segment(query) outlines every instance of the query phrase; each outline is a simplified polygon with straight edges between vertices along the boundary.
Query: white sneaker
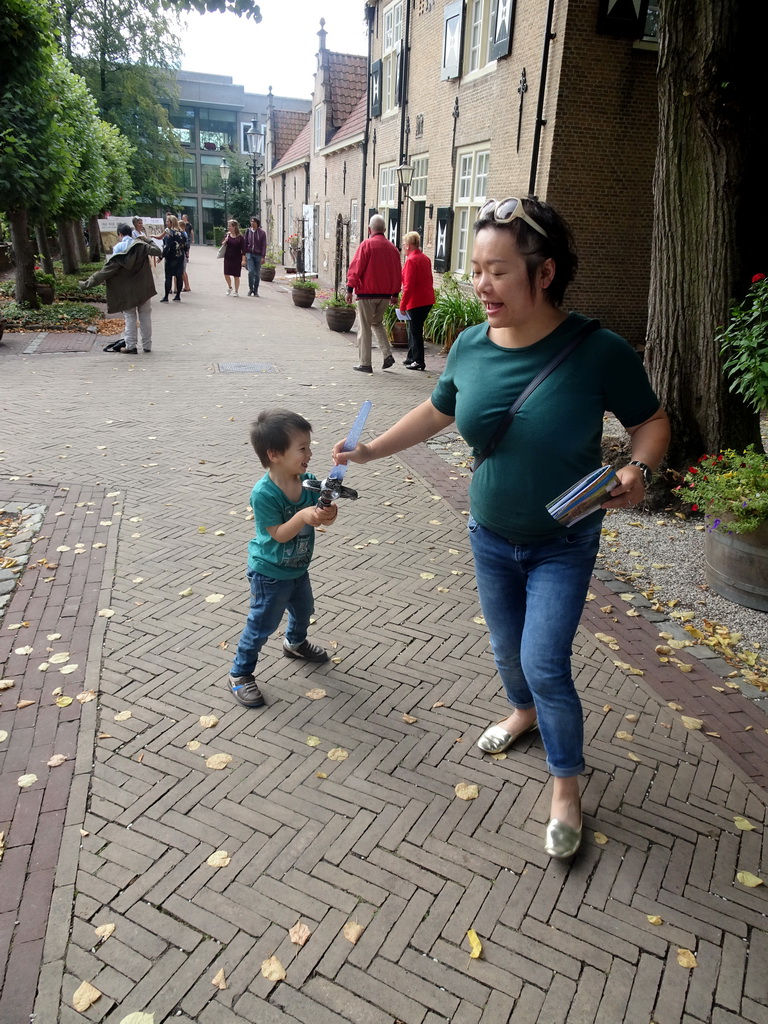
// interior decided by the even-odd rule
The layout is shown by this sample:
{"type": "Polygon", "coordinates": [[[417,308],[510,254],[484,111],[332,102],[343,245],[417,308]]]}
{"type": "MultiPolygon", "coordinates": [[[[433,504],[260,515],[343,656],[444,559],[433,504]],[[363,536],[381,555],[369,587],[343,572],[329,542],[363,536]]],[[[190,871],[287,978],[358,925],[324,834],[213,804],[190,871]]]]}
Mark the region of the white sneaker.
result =
{"type": "Polygon", "coordinates": [[[235,291],[233,297],[239,297],[239,292],[235,291]]]}
{"type": "Polygon", "coordinates": [[[230,288],[228,288],[226,294],[228,296],[230,296],[232,293],[232,289],[230,288]]]}

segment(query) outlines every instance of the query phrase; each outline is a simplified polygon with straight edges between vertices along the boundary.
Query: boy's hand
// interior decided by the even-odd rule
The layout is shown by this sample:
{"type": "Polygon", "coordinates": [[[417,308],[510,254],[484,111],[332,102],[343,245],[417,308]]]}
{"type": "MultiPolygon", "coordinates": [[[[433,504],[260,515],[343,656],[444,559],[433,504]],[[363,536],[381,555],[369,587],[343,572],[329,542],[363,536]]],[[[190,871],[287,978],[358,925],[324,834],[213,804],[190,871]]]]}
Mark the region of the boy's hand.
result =
{"type": "Polygon", "coordinates": [[[336,519],[338,512],[338,507],[334,504],[326,508],[322,508],[318,505],[309,507],[305,509],[301,512],[307,524],[314,527],[328,525],[332,524],[336,519]]]}

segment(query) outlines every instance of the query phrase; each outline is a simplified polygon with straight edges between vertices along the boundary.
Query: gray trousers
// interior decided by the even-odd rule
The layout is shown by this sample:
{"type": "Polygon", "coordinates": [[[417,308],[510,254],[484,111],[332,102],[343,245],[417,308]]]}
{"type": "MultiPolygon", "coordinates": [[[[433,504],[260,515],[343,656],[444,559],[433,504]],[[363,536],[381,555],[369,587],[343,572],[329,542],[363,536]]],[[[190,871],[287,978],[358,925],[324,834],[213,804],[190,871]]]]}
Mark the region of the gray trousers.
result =
{"type": "Polygon", "coordinates": [[[382,321],[385,310],[390,302],[389,296],[380,298],[365,298],[357,300],[359,358],[359,364],[365,366],[371,366],[372,333],[374,335],[384,360],[393,353],[382,321]]]}
{"type": "Polygon", "coordinates": [[[123,311],[125,318],[125,334],[126,350],[137,350],[138,334],[138,327],[140,327],[143,352],[150,351],[152,343],[151,306],[151,298],[133,309],[123,311]]]}

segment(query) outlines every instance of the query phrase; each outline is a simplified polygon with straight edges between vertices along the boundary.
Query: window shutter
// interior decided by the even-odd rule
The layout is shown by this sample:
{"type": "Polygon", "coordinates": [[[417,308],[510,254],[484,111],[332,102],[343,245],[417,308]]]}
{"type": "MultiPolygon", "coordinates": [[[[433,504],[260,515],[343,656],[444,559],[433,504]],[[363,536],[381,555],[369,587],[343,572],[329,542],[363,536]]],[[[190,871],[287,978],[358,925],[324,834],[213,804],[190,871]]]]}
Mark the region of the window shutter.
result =
{"type": "Polygon", "coordinates": [[[399,41],[396,57],[395,76],[395,106],[401,106],[402,104],[404,62],[403,55],[403,40],[399,41]]]}
{"type": "Polygon", "coordinates": [[[443,54],[442,60],[441,80],[447,80],[459,77],[461,65],[462,31],[463,0],[454,0],[454,2],[445,5],[444,11],[443,54]]]}
{"type": "Polygon", "coordinates": [[[515,0],[497,0],[497,6],[493,42],[490,50],[489,59],[494,60],[508,55],[510,51],[516,5],[515,0]]]}
{"type": "Polygon", "coordinates": [[[437,208],[437,219],[434,261],[434,270],[443,274],[450,269],[450,263],[452,239],[452,228],[454,213],[453,208],[437,208]]]}
{"type": "Polygon", "coordinates": [[[649,3],[648,0],[599,0],[597,20],[597,32],[619,38],[636,39],[643,39],[649,3]]]}
{"type": "Polygon", "coordinates": [[[371,80],[370,84],[371,92],[371,104],[370,117],[381,117],[382,101],[381,89],[382,83],[382,62],[379,60],[372,63],[371,68],[371,80]]]}
{"type": "Polygon", "coordinates": [[[388,210],[388,229],[387,236],[392,245],[399,246],[399,225],[400,211],[396,208],[392,208],[388,210]]]}

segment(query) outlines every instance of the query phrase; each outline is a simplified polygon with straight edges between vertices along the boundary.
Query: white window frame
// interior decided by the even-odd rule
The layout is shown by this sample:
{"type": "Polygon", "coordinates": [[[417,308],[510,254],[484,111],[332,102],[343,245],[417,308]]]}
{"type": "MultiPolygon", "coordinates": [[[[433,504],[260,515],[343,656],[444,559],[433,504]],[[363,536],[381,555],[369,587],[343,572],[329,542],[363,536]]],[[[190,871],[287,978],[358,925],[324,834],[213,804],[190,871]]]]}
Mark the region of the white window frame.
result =
{"type": "Polygon", "coordinates": [[[496,64],[490,58],[494,37],[498,0],[467,0],[464,36],[464,75],[472,74],[480,71],[489,64],[496,64]]]}
{"type": "Polygon", "coordinates": [[[314,145],[315,151],[318,151],[325,146],[325,137],[324,108],[322,104],[318,104],[315,108],[314,113],[314,145]]]}
{"type": "Polygon", "coordinates": [[[457,274],[467,274],[470,266],[472,239],[472,227],[482,205],[486,199],[488,179],[490,168],[490,145],[486,142],[458,150],[456,155],[457,167],[454,199],[453,268],[457,274]]]}
{"type": "Polygon", "coordinates": [[[397,84],[398,56],[402,46],[404,10],[404,0],[396,0],[385,8],[382,14],[382,54],[381,58],[382,66],[382,116],[394,112],[397,108],[397,84]]]}
{"type": "Polygon", "coordinates": [[[359,239],[359,204],[357,200],[352,200],[350,206],[350,241],[356,244],[359,239]]]}
{"type": "Polygon", "coordinates": [[[381,213],[384,215],[384,211],[393,208],[397,207],[397,186],[398,186],[396,165],[393,163],[386,165],[381,165],[379,169],[379,176],[378,205],[381,213]]]}
{"type": "Polygon", "coordinates": [[[324,221],[324,238],[330,238],[331,230],[331,202],[325,202],[324,221]]]}
{"type": "Polygon", "coordinates": [[[429,159],[428,155],[421,155],[412,158],[412,165],[414,169],[409,194],[411,199],[415,201],[425,201],[427,197],[428,183],[428,171],[429,159]]]}

